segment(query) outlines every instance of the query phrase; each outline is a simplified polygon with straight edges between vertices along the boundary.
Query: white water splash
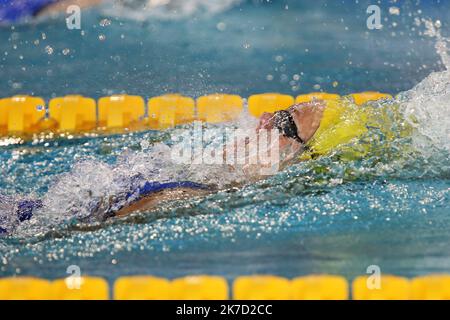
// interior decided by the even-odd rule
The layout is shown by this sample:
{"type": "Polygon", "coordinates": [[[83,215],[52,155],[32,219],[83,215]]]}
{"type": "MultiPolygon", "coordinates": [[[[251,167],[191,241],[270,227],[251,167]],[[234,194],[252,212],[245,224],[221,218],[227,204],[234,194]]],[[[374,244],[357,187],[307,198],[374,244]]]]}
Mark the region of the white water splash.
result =
{"type": "MultiPolygon", "coordinates": [[[[89,221],[102,220],[102,216],[92,215],[93,209],[102,203],[108,204],[113,203],[120,208],[126,204],[126,195],[130,190],[131,181],[135,177],[139,177],[139,181],[163,182],[189,181],[204,184],[215,185],[221,188],[227,185],[247,181],[248,177],[243,171],[236,168],[232,169],[226,164],[221,165],[189,164],[178,164],[172,157],[172,149],[164,143],[157,143],[151,146],[144,140],[142,141],[143,150],[136,152],[126,152],[119,156],[116,164],[111,165],[94,160],[88,160],[80,162],[69,172],[60,176],[43,198],[44,208],[41,212],[48,218],[56,222],[74,218],[81,220],[88,218],[89,221]]],[[[257,120],[247,115],[243,115],[233,125],[248,129],[256,129],[257,120]]],[[[172,130],[171,137],[176,140],[178,136],[186,134],[186,130],[190,131],[192,126],[188,126],[182,129],[172,130]]],[[[32,220],[41,220],[46,218],[35,215],[32,220]]],[[[216,141],[212,140],[205,143],[213,143],[216,141]]]]}
{"type": "Polygon", "coordinates": [[[415,146],[422,150],[430,150],[429,141],[431,141],[433,146],[445,150],[450,151],[450,60],[448,52],[447,44],[450,40],[442,36],[439,29],[440,23],[434,23],[428,20],[422,20],[426,28],[425,34],[436,39],[436,51],[440,57],[446,70],[432,73],[412,89],[399,95],[399,99],[404,103],[405,118],[413,125],[420,134],[413,136],[415,146]]]}
{"type": "Polygon", "coordinates": [[[103,7],[103,11],[106,15],[113,16],[117,16],[140,21],[144,21],[150,18],[155,18],[163,20],[174,20],[189,17],[195,14],[199,14],[214,15],[229,10],[243,1],[241,0],[138,0],[122,0],[113,2],[113,5],[109,4],[103,7]]]}

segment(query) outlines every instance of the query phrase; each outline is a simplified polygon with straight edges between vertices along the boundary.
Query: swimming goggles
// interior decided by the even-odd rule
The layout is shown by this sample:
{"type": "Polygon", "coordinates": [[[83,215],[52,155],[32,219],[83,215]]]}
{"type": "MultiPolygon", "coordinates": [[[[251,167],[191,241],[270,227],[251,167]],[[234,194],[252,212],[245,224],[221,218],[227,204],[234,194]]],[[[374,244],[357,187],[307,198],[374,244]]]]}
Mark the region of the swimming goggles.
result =
{"type": "Polygon", "coordinates": [[[273,122],[274,120],[274,127],[278,129],[280,133],[284,136],[295,140],[301,144],[305,146],[305,142],[298,134],[298,128],[290,112],[286,110],[282,110],[274,113],[273,122]]]}

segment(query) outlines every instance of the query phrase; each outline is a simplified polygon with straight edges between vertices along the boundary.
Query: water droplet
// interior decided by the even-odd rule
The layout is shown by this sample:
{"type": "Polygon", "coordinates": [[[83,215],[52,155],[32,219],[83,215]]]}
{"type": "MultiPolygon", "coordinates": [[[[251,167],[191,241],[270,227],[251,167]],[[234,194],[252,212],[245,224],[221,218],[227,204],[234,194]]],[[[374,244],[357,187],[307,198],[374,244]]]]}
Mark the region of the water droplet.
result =
{"type": "Polygon", "coordinates": [[[218,27],[216,28],[220,31],[225,31],[226,29],[226,24],[223,22],[219,22],[216,27],[218,27]]]}
{"type": "Polygon", "coordinates": [[[390,7],[389,9],[389,13],[392,15],[400,15],[400,9],[397,7],[390,7]]]}
{"type": "Polygon", "coordinates": [[[107,19],[102,19],[99,24],[100,26],[105,27],[111,25],[111,20],[107,19]]]}
{"type": "Polygon", "coordinates": [[[103,34],[100,34],[98,37],[98,38],[100,41],[104,41],[106,38],[107,37],[103,34]]]}
{"type": "Polygon", "coordinates": [[[22,83],[17,82],[13,82],[15,83],[12,83],[12,88],[16,90],[19,89],[23,88],[22,87],[22,83]]]}
{"type": "Polygon", "coordinates": [[[145,140],[141,142],[141,148],[144,150],[148,149],[150,145],[151,144],[147,141],[145,140]]]}
{"type": "Polygon", "coordinates": [[[280,63],[281,62],[283,61],[283,56],[279,55],[278,54],[275,58],[275,61],[280,63]]]}
{"type": "Polygon", "coordinates": [[[53,54],[54,50],[51,46],[47,45],[45,48],[45,52],[50,55],[53,54]]]}
{"type": "Polygon", "coordinates": [[[339,84],[338,81],[334,81],[332,84],[332,85],[335,89],[339,84]]]}
{"type": "Polygon", "coordinates": [[[68,55],[70,53],[70,49],[66,48],[62,50],[63,55],[68,55]]]}

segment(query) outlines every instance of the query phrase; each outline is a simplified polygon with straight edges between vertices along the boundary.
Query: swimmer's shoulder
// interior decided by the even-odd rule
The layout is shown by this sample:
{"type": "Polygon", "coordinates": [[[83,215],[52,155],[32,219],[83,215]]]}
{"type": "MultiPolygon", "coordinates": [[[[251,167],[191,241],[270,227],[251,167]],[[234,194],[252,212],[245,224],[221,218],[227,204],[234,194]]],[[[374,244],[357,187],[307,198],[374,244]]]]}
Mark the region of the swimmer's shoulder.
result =
{"type": "Polygon", "coordinates": [[[204,189],[181,188],[172,189],[164,190],[157,192],[145,197],[118,211],[115,215],[117,217],[122,217],[133,213],[140,212],[151,211],[156,209],[161,203],[171,201],[182,200],[191,198],[195,197],[204,196],[212,193],[212,190],[204,189]]]}

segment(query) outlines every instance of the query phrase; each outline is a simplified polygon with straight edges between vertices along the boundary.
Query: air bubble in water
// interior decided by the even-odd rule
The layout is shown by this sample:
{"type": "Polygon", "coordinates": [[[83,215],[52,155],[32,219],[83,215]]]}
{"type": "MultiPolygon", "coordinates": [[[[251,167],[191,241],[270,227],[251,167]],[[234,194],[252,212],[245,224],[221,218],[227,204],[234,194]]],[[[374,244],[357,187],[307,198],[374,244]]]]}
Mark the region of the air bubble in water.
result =
{"type": "Polygon", "coordinates": [[[219,22],[216,27],[218,27],[216,28],[220,31],[224,31],[226,28],[226,24],[223,22],[219,22]]]}
{"type": "Polygon", "coordinates": [[[107,19],[102,19],[99,24],[100,26],[105,27],[111,25],[111,20],[107,19]]]}
{"type": "Polygon", "coordinates": [[[17,82],[13,82],[15,83],[12,83],[12,88],[18,90],[16,89],[21,89],[22,87],[22,83],[17,82]]]}
{"type": "Polygon", "coordinates": [[[106,38],[107,37],[103,34],[100,34],[98,37],[98,38],[100,41],[104,41],[106,38]]]}
{"type": "Polygon", "coordinates": [[[45,52],[50,55],[53,54],[54,50],[51,46],[47,45],[45,48],[45,52]]]}
{"type": "Polygon", "coordinates": [[[148,141],[144,140],[140,143],[142,149],[145,150],[149,148],[150,147],[150,143],[148,141]]]}
{"type": "Polygon", "coordinates": [[[66,48],[62,50],[63,55],[68,55],[70,53],[70,49],[66,48]]]}
{"type": "Polygon", "coordinates": [[[400,15],[400,9],[397,7],[390,7],[389,9],[389,13],[392,15],[400,15]]]}
{"type": "Polygon", "coordinates": [[[275,57],[275,61],[279,63],[283,61],[283,56],[279,55],[275,57]]]}

